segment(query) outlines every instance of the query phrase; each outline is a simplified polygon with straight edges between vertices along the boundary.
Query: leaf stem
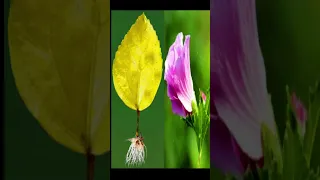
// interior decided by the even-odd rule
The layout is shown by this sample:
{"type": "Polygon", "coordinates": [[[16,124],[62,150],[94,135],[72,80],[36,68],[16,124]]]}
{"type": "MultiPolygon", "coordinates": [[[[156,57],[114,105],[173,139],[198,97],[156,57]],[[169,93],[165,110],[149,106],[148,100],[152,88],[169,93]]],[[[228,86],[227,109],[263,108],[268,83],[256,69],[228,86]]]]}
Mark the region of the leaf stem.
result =
{"type": "Polygon", "coordinates": [[[91,151],[88,151],[86,156],[87,160],[87,180],[94,180],[94,169],[95,157],[92,153],[91,155],[91,151]]]}
{"type": "Polygon", "coordinates": [[[136,137],[138,137],[140,133],[138,132],[140,132],[139,129],[140,113],[139,109],[138,111],[137,109],[137,116],[136,129],[136,137]]]}

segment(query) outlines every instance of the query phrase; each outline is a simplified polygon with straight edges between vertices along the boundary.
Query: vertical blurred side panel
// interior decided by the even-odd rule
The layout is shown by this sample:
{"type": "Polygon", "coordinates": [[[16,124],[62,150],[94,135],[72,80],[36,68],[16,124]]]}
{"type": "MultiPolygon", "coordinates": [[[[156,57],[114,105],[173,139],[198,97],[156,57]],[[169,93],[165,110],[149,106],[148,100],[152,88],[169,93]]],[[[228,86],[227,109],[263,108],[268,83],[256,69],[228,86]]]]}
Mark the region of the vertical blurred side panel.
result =
{"type": "Polygon", "coordinates": [[[110,5],[108,0],[99,0],[95,1],[87,0],[80,1],[74,0],[50,0],[46,1],[36,0],[27,1],[19,0],[10,1],[10,11],[6,10],[8,37],[5,50],[10,56],[5,57],[6,114],[5,118],[6,126],[5,134],[6,168],[6,176],[10,179],[47,179],[51,177],[62,179],[66,177],[76,179],[84,178],[88,175],[88,179],[99,178],[107,178],[109,174],[110,158],[110,12],[110,5]]]}

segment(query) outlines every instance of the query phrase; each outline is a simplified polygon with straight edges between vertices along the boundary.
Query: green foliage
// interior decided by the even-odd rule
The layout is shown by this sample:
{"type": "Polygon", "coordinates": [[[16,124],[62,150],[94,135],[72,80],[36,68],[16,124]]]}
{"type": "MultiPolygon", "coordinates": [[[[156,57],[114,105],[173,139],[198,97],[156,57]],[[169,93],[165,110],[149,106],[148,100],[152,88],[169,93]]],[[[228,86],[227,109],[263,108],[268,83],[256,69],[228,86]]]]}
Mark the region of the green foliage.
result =
{"type": "Polygon", "coordinates": [[[306,133],[304,139],[304,150],[306,154],[307,165],[309,166],[312,153],[313,146],[317,128],[318,127],[318,123],[320,116],[320,89],[319,82],[317,82],[315,86],[316,87],[310,88],[309,93],[310,93],[309,98],[309,102],[308,119],[306,123],[306,133]]]}
{"type": "Polygon", "coordinates": [[[194,129],[197,136],[198,148],[199,152],[201,152],[202,145],[204,141],[208,131],[208,129],[210,125],[210,90],[209,90],[205,93],[206,97],[206,98],[205,102],[201,97],[201,93],[199,94],[198,105],[198,112],[194,114],[195,123],[194,124],[194,129]]]}
{"type": "MultiPolygon", "coordinates": [[[[319,166],[317,171],[309,167],[316,130],[317,125],[319,118],[319,108],[320,110],[319,97],[320,93],[318,82],[315,87],[310,89],[309,114],[307,124],[306,134],[304,137],[299,131],[299,125],[291,107],[290,94],[289,88],[287,88],[287,99],[288,97],[286,113],[286,127],[282,145],[281,147],[278,135],[273,134],[265,125],[262,125],[262,131],[264,143],[263,145],[264,151],[265,164],[263,169],[259,169],[259,178],[262,180],[272,180],[276,179],[291,180],[320,180],[319,166]]],[[[245,175],[245,179],[250,179],[254,178],[250,172],[245,175]]]]}
{"type": "Polygon", "coordinates": [[[205,93],[206,99],[204,100],[202,99],[201,94],[201,90],[199,90],[199,94],[198,103],[196,106],[196,110],[193,112],[192,116],[188,116],[187,118],[182,118],[183,122],[184,120],[187,126],[192,128],[194,131],[196,135],[197,147],[199,155],[198,156],[198,167],[203,167],[201,161],[202,149],[206,139],[210,125],[210,90],[209,90],[205,93]]]}

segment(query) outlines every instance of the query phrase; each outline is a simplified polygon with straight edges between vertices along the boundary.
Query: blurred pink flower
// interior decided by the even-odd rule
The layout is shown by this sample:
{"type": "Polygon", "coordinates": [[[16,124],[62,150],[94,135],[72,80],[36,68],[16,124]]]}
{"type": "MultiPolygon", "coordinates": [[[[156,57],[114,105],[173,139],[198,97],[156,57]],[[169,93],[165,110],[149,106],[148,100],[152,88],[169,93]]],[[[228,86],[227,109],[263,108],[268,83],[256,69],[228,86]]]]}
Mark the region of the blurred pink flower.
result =
{"type": "Polygon", "coordinates": [[[271,101],[267,91],[265,67],[259,44],[256,20],[255,1],[253,0],[240,1],[236,0],[211,0],[211,81],[210,85],[211,91],[210,101],[212,115],[210,136],[211,146],[211,160],[215,166],[226,172],[242,175],[248,166],[255,167],[256,164],[263,166],[263,156],[261,132],[261,126],[263,122],[276,134],[276,128],[271,101]]]}
{"type": "Polygon", "coordinates": [[[292,93],[291,98],[291,107],[295,115],[298,122],[298,123],[302,129],[302,135],[304,135],[305,131],[305,125],[307,118],[307,111],[305,107],[301,101],[296,95],[295,93],[292,93]]]}
{"type": "Polygon", "coordinates": [[[307,119],[307,111],[305,107],[301,101],[296,95],[294,92],[291,97],[291,102],[292,108],[300,124],[304,124],[307,119]]]}

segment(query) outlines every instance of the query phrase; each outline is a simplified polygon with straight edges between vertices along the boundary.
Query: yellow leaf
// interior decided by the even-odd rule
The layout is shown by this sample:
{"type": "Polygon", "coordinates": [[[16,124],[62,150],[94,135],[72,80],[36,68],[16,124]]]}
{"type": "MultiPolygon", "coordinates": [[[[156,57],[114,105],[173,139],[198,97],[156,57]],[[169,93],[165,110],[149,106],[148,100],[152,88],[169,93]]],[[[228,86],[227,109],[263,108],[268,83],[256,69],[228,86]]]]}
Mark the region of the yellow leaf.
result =
{"type": "Polygon", "coordinates": [[[11,4],[8,27],[10,54],[12,70],[18,90],[24,102],[33,115],[53,139],[76,152],[85,153],[90,149],[91,154],[98,155],[110,150],[110,53],[109,49],[110,43],[110,29],[109,4],[107,0],[94,1],[88,0],[13,0],[11,4]]]}
{"type": "Polygon", "coordinates": [[[154,29],[150,22],[143,13],[132,26],[122,41],[116,53],[112,71],[113,75],[113,82],[117,93],[123,102],[131,109],[141,111],[149,107],[153,100],[159,87],[162,76],[162,58],[159,40],[154,29]]]}

